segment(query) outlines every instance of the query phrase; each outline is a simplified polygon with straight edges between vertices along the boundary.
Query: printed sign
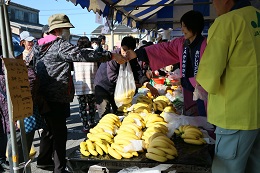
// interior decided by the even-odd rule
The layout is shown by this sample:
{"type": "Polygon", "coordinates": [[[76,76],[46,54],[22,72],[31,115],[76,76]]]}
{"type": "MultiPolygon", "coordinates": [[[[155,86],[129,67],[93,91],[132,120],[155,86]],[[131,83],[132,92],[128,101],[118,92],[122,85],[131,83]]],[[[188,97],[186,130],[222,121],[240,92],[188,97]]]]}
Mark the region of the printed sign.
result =
{"type": "Polygon", "coordinates": [[[29,84],[28,77],[28,71],[23,60],[22,59],[4,58],[3,59],[6,68],[5,75],[7,75],[8,80],[5,82],[8,82],[8,87],[10,95],[12,107],[13,115],[13,121],[15,121],[20,120],[33,114],[33,106],[32,97],[29,84]]]}

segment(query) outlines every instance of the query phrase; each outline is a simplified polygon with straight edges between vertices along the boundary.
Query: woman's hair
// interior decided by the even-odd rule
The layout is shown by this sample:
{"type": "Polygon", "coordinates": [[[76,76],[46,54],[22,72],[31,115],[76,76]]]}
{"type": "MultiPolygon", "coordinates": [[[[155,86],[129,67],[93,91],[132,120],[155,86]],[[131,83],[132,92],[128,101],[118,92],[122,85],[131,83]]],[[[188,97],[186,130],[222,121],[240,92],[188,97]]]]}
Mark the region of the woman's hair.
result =
{"type": "Polygon", "coordinates": [[[203,30],[204,26],[204,18],[202,14],[198,11],[190,10],[192,11],[189,11],[182,16],[180,20],[180,21],[182,25],[182,21],[184,23],[188,30],[192,31],[193,34],[201,34],[203,30]]]}
{"type": "Polygon", "coordinates": [[[134,37],[130,36],[127,36],[123,38],[121,42],[121,46],[127,46],[129,49],[134,50],[136,47],[136,41],[134,37]]]}

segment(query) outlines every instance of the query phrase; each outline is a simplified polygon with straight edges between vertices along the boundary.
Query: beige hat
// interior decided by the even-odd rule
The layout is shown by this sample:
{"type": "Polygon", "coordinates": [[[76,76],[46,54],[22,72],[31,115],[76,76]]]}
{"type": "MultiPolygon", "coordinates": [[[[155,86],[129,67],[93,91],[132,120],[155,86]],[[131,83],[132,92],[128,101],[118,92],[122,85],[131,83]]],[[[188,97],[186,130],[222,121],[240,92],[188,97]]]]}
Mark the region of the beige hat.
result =
{"type": "Polygon", "coordinates": [[[48,20],[49,29],[49,33],[50,32],[55,29],[58,28],[73,28],[75,27],[71,24],[69,19],[67,15],[63,14],[55,14],[51,16],[50,16],[48,20]]]}

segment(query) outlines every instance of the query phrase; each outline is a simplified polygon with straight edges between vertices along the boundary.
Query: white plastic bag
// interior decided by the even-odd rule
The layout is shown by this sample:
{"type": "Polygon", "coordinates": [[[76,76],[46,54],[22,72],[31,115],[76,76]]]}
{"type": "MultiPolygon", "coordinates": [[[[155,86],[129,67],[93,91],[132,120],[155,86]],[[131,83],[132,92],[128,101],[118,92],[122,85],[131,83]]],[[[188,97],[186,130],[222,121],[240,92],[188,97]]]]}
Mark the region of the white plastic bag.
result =
{"type": "Polygon", "coordinates": [[[132,70],[129,62],[126,63],[128,64],[121,64],[120,67],[117,82],[114,95],[114,99],[117,106],[118,107],[122,106],[123,104],[127,104],[131,103],[133,96],[134,96],[136,87],[134,78],[132,70]]]}

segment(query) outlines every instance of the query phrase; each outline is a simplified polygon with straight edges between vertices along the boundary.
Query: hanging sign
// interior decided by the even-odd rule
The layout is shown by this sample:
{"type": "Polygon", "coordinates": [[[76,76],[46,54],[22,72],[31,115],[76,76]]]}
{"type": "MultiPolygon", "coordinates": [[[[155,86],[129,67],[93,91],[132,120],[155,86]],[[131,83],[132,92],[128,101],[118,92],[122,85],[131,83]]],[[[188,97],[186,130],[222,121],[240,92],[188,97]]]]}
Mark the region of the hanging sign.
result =
{"type": "Polygon", "coordinates": [[[6,68],[5,75],[7,75],[8,83],[8,87],[10,95],[11,105],[13,113],[13,121],[15,121],[20,120],[33,114],[33,105],[29,82],[28,77],[28,71],[26,66],[23,60],[22,59],[4,58],[3,59],[6,68]]]}

